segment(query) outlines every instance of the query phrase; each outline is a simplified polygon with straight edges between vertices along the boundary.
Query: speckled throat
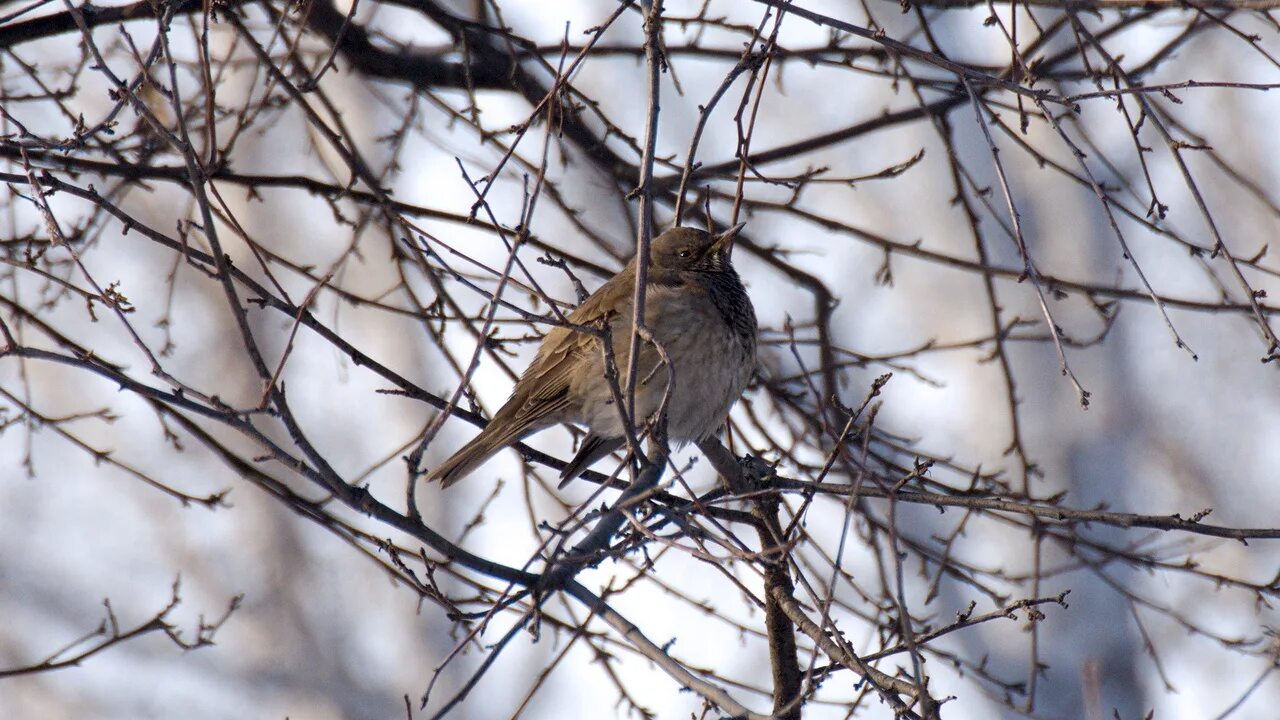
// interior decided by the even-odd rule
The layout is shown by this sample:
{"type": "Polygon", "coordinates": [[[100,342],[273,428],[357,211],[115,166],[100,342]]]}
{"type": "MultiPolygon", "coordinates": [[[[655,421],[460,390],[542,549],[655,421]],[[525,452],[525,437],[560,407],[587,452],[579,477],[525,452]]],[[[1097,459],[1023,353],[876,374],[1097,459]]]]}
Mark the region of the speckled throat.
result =
{"type": "Polygon", "coordinates": [[[729,268],[721,271],[698,273],[698,280],[707,290],[712,301],[727,325],[744,348],[750,351],[754,349],[757,331],[757,321],[751,301],[735,270],[729,268]]]}

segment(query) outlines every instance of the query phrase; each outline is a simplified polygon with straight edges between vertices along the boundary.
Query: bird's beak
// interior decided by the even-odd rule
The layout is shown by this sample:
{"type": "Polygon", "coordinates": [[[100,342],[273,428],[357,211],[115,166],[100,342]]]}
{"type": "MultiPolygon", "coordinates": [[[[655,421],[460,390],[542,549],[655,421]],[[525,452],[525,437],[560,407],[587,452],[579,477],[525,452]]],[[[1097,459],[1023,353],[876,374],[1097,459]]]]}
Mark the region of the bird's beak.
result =
{"type": "Polygon", "coordinates": [[[735,239],[739,232],[745,227],[746,223],[738,223],[728,229],[718,236],[712,245],[712,252],[722,254],[729,255],[732,251],[735,239]]]}

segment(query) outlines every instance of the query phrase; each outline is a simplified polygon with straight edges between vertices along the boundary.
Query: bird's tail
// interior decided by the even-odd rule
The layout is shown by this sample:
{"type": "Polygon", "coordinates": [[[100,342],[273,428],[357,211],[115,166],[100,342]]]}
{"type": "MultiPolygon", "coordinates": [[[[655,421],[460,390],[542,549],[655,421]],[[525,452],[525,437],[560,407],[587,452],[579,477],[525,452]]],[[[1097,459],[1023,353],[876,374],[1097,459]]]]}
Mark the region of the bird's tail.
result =
{"type": "Polygon", "coordinates": [[[625,438],[608,438],[590,433],[582,443],[578,452],[562,472],[558,488],[562,489],[588,469],[592,464],[614,452],[625,444],[625,438]]]}
{"type": "Polygon", "coordinates": [[[489,426],[462,448],[433,470],[427,477],[427,482],[438,481],[446,488],[461,480],[503,448],[519,439],[524,433],[519,432],[519,428],[515,428],[516,432],[489,432],[498,424],[491,422],[489,426]]]}

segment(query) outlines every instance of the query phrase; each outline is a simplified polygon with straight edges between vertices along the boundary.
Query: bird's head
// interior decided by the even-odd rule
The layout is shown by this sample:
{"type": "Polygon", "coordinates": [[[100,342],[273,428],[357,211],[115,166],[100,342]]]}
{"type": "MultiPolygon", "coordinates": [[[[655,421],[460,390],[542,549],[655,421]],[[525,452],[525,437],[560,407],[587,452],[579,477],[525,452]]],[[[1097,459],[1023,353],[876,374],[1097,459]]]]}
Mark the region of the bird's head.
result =
{"type": "Polygon", "coordinates": [[[731,254],[735,237],[746,223],[740,223],[719,234],[712,234],[695,228],[677,227],[664,232],[652,240],[650,250],[651,267],[661,269],[712,272],[723,272],[731,269],[731,254]]]}

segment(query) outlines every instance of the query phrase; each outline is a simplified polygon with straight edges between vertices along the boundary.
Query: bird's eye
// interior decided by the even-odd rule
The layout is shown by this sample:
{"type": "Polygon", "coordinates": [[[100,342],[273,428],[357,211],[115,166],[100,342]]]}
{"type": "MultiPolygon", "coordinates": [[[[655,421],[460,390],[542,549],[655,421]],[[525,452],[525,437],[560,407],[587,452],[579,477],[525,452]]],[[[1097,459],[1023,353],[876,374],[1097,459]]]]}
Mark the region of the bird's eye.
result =
{"type": "Polygon", "coordinates": [[[689,258],[692,254],[691,250],[686,249],[681,251],[677,254],[681,258],[689,258]]]}

